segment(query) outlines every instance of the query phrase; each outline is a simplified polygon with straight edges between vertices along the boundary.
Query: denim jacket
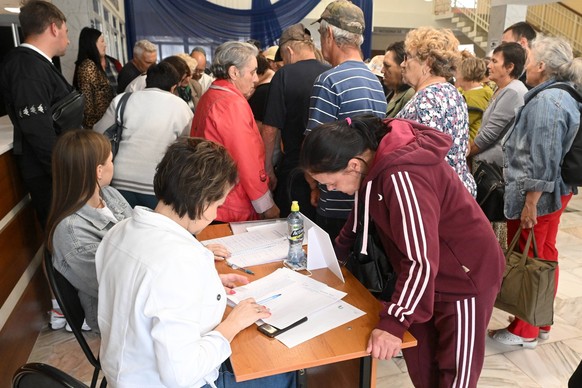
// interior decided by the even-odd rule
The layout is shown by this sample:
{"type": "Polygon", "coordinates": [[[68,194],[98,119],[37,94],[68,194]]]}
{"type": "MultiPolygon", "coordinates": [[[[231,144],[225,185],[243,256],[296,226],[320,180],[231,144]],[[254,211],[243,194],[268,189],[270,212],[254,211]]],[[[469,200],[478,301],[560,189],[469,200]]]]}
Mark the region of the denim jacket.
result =
{"type": "Polygon", "coordinates": [[[555,212],[561,208],[561,196],[568,194],[576,189],[564,183],[561,176],[560,165],[565,155],[570,148],[579,126],[580,121],[579,104],[566,91],[558,89],[549,89],[541,91],[534,98],[530,97],[535,91],[543,89],[556,82],[554,78],[535,87],[524,96],[525,104],[517,113],[515,123],[503,139],[504,165],[504,176],[506,183],[504,212],[508,219],[519,219],[524,206],[527,192],[543,192],[537,204],[537,215],[541,216],[555,212]]]}
{"type": "MultiPolygon", "coordinates": [[[[85,313],[87,323],[94,331],[98,331],[97,318],[97,307],[98,285],[95,266],[95,254],[98,246],[108,230],[112,228],[115,224],[86,203],[81,209],[62,220],[56,227],[53,238],[53,265],[79,292],[79,297],[85,313]]],[[[114,187],[103,187],[102,192],[103,199],[118,221],[122,220],[131,216],[132,210],[128,203],[114,187]]]]}

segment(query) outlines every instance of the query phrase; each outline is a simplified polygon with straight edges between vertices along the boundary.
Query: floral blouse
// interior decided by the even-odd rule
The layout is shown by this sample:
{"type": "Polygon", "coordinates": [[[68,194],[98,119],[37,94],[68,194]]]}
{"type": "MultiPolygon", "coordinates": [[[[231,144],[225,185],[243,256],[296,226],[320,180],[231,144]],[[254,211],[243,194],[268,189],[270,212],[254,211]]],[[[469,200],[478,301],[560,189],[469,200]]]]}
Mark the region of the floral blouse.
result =
{"type": "Polygon", "coordinates": [[[453,143],[445,159],[454,169],[469,192],[476,197],[476,185],[473,177],[469,171],[466,159],[469,137],[468,108],[462,96],[452,84],[446,82],[433,84],[417,92],[396,117],[413,120],[448,134],[453,138],[453,143]]]}

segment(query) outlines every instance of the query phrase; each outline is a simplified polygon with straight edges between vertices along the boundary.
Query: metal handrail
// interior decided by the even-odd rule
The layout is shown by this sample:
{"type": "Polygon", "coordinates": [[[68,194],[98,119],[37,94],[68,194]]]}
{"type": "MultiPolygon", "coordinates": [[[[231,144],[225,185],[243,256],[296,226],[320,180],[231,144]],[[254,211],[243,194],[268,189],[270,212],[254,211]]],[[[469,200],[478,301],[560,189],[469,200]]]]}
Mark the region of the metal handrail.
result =
{"type": "MultiPolygon", "coordinates": [[[[557,3],[528,6],[527,11],[526,21],[539,30],[551,35],[564,37],[571,43],[573,48],[576,53],[582,53],[582,16],[562,5],[557,3]]],[[[472,21],[474,31],[478,27],[487,32],[489,28],[491,0],[434,0],[433,5],[433,13],[436,15],[451,14],[462,14],[472,21]]]]}

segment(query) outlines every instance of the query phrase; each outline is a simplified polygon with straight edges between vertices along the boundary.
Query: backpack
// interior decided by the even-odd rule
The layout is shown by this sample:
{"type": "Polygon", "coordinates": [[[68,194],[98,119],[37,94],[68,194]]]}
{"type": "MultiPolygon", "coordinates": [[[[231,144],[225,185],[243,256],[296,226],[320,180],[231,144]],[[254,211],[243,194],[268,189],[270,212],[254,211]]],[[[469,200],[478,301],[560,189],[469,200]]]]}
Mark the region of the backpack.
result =
{"type": "MultiPolygon", "coordinates": [[[[582,110],[579,104],[579,109],[581,116],[579,127],[575,135],[572,145],[565,155],[561,165],[561,173],[563,181],[567,184],[575,187],[582,186],[582,131],[580,130],[582,127],[582,110]]],[[[563,90],[567,92],[580,104],[582,104],[582,92],[575,83],[557,82],[528,96],[528,100],[525,104],[533,99],[541,91],[554,88],[563,90]]]]}

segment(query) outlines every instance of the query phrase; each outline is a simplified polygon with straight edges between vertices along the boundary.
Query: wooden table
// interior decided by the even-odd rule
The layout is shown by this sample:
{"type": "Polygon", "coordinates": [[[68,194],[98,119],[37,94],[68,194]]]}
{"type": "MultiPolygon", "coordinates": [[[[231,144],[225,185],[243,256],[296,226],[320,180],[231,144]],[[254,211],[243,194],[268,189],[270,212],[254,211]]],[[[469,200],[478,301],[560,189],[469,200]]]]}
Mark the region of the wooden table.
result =
{"type": "MultiPolygon", "coordinates": [[[[364,316],[349,322],[292,348],[288,348],[276,339],[271,339],[260,333],[254,325],[240,332],[231,343],[232,352],[231,361],[237,381],[244,381],[286,372],[332,364],[348,360],[360,359],[360,386],[375,387],[376,373],[375,361],[365,351],[369,336],[379,319],[380,303],[343,267],[342,271],[346,282],[342,283],[328,268],[312,271],[313,278],[326,284],[331,287],[347,293],[343,300],[366,312],[364,316]]],[[[200,241],[232,234],[228,224],[210,225],[197,236],[200,241]]],[[[255,275],[247,275],[251,281],[267,275],[283,265],[280,262],[251,267],[255,275]]],[[[403,341],[403,348],[416,346],[416,339],[406,331],[403,341]]],[[[231,269],[223,262],[216,262],[218,273],[243,273],[231,269]]]]}

